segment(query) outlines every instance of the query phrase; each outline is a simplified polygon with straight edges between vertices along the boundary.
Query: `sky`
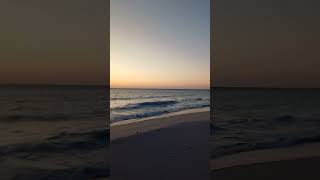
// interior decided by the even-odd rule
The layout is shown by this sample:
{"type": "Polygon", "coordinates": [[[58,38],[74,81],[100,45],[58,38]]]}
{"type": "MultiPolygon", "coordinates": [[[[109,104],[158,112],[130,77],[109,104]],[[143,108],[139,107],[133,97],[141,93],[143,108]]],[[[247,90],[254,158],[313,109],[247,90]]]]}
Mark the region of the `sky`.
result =
{"type": "Polygon", "coordinates": [[[320,1],[312,0],[258,0],[225,0],[221,1],[213,1],[213,20],[213,41],[212,77],[212,86],[233,87],[269,87],[292,88],[320,88],[320,33],[320,1]]]}
{"type": "MultiPolygon", "coordinates": [[[[320,33],[320,2],[315,0],[240,0],[233,0],[213,1],[212,36],[212,59],[210,64],[210,49],[209,0],[111,0],[111,47],[110,52],[111,62],[111,87],[168,88],[207,88],[212,80],[211,86],[272,87],[315,87],[320,88],[320,33]]],[[[55,0],[31,0],[27,2],[14,0],[0,0],[0,20],[1,24],[0,33],[0,84],[105,84],[108,80],[107,75],[109,74],[107,48],[106,12],[107,8],[105,0],[55,0]]]]}
{"type": "Polygon", "coordinates": [[[111,70],[110,75],[111,87],[116,88],[153,88],[204,89],[210,87],[210,0],[111,0],[110,31],[110,66],[111,70]]]}
{"type": "Polygon", "coordinates": [[[30,0],[26,1],[10,0],[0,0],[0,20],[1,24],[0,33],[0,59],[1,63],[0,68],[0,84],[70,84],[93,85],[104,85],[107,81],[107,57],[106,53],[107,29],[107,1],[103,0],[30,0]]]}

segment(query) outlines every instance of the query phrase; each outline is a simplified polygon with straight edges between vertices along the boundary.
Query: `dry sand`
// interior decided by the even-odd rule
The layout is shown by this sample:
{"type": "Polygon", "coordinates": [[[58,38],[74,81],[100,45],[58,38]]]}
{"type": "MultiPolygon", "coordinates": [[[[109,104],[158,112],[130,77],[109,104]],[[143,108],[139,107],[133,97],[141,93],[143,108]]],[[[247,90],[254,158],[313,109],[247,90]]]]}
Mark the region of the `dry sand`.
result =
{"type": "Polygon", "coordinates": [[[153,180],[176,180],[180,179],[187,180],[192,180],[197,179],[202,180],[209,179],[209,162],[208,164],[209,152],[208,142],[209,138],[209,112],[201,112],[156,119],[120,125],[111,126],[111,158],[111,176],[112,180],[152,179],[153,180]]]}

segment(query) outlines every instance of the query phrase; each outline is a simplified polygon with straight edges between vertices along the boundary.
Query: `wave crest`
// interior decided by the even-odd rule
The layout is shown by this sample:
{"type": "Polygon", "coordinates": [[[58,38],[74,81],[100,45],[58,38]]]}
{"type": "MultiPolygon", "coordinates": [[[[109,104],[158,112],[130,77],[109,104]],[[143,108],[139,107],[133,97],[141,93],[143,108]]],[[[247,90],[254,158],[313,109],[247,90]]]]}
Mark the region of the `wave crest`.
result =
{"type": "Polygon", "coordinates": [[[147,107],[151,107],[166,106],[173,105],[177,103],[177,101],[173,100],[169,100],[167,101],[157,101],[145,102],[133,104],[129,104],[125,106],[121,107],[117,107],[110,109],[113,110],[119,111],[124,110],[130,110],[143,108],[147,107]]]}

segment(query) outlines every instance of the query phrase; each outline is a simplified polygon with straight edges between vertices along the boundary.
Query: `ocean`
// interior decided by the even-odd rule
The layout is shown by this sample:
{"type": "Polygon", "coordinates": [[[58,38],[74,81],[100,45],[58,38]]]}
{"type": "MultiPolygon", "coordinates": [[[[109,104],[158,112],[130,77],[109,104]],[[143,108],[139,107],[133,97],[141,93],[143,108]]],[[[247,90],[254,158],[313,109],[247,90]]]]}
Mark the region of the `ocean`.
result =
{"type": "Polygon", "coordinates": [[[110,94],[110,110],[111,123],[120,121],[137,119],[157,117],[165,114],[178,112],[204,108],[210,108],[210,90],[181,90],[139,89],[111,89],[110,94]]]}
{"type": "Polygon", "coordinates": [[[320,141],[320,113],[319,109],[320,105],[320,89],[267,89],[233,88],[217,88],[213,90],[213,103],[211,115],[211,158],[215,158],[235,153],[260,149],[264,149],[282,147],[288,147],[299,144],[320,141]]]}
{"type": "Polygon", "coordinates": [[[84,119],[89,121],[96,120],[102,120],[107,121],[106,112],[108,100],[107,99],[107,91],[106,87],[100,86],[2,86],[0,89],[0,121],[12,122],[15,121],[53,121],[76,120],[80,120],[84,119]]]}
{"type": "Polygon", "coordinates": [[[7,179],[95,179],[109,176],[109,119],[107,115],[108,99],[106,87],[100,86],[0,86],[0,93],[0,168],[6,169],[6,175],[14,178],[3,178],[7,179]]]}

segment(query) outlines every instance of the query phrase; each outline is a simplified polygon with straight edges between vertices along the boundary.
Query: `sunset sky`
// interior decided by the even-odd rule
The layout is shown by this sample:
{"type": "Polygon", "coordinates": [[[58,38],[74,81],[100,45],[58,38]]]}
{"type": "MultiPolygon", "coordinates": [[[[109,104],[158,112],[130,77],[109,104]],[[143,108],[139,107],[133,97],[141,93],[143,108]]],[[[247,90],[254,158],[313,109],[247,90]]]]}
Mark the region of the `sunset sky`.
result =
{"type": "MultiPolygon", "coordinates": [[[[208,88],[212,79],[211,86],[272,87],[320,87],[320,42],[320,1],[308,0],[303,1],[299,0],[284,1],[274,0],[234,0],[213,1],[212,38],[213,58],[210,64],[210,0],[111,0],[110,48],[111,86],[116,88],[208,88]]],[[[70,0],[48,1],[39,0],[23,1],[0,1],[0,51],[0,84],[71,84],[98,85],[107,83],[108,67],[108,57],[106,44],[107,26],[106,14],[107,8],[105,0],[70,0]]]]}
{"type": "Polygon", "coordinates": [[[110,28],[111,47],[110,51],[111,63],[111,87],[116,88],[209,88],[210,84],[210,0],[111,0],[111,21],[110,28]]]}

